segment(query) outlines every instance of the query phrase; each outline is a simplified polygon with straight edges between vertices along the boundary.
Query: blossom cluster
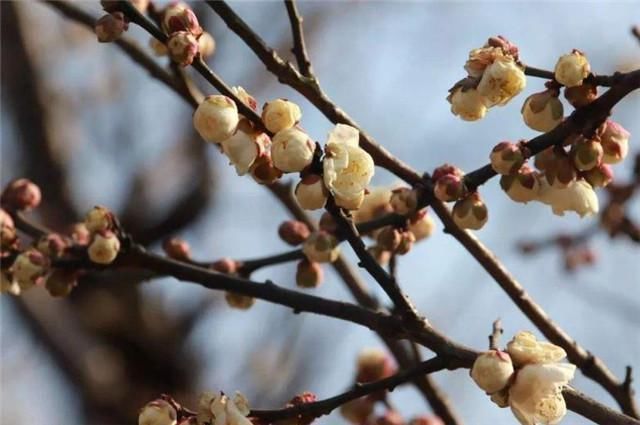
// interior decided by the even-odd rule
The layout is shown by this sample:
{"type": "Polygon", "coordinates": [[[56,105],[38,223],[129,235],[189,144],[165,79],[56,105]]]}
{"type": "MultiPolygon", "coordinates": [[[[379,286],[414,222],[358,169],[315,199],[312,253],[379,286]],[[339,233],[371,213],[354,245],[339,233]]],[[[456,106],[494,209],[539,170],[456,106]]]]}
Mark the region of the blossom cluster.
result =
{"type": "Polygon", "coordinates": [[[566,414],[566,405],[562,393],[563,388],[573,378],[576,367],[568,363],[560,363],[566,356],[566,352],[560,347],[544,341],[539,341],[530,332],[518,332],[507,345],[506,352],[494,349],[481,354],[477,357],[470,372],[471,377],[477,385],[489,395],[492,401],[502,408],[509,407],[519,422],[524,425],[550,425],[559,423],[566,414]]]}
{"type": "MultiPolygon", "coordinates": [[[[214,38],[201,27],[195,13],[186,3],[174,1],[161,10],[157,14],[161,28],[169,36],[165,44],[155,38],[151,38],[150,45],[156,56],[163,56],[168,55],[172,61],[182,66],[189,66],[198,56],[205,58],[213,55],[216,46],[214,38]]],[[[119,9],[118,0],[102,0],[101,3],[104,9],[108,13],[97,20],[94,29],[99,42],[113,42],[120,38],[128,28],[129,23],[128,19],[119,9]]],[[[149,8],[150,0],[137,0],[132,2],[141,14],[145,14],[149,8]]]]}
{"type": "Polygon", "coordinates": [[[526,84],[526,79],[522,65],[519,61],[518,48],[502,36],[491,37],[483,47],[472,50],[464,67],[469,75],[455,84],[450,90],[447,99],[451,105],[452,113],[467,121],[474,121],[483,118],[490,107],[506,105],[509,101],[523,90],[526,84]]]}

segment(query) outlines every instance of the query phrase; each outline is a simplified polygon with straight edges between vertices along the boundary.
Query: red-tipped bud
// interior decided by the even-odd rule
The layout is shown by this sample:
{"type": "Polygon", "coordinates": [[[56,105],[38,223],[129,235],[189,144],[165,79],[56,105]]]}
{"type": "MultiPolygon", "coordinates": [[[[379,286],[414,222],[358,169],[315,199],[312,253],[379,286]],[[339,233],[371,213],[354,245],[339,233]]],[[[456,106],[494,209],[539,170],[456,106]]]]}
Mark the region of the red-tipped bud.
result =
{"type": "Polygon", "coordinates": [[[307,259],[303,259],[297,264],[296,279],[296,285],[302,288],[316,288],[322,283],[323,277],[323,271],[321,265],[315,262],[311,262],[307,259]]]}
{"type": "Polygon", "coordinates": [[[613,170],[611,166],[603,163],[591,169],[584,173],[583,172],[583,176],[591,186],[596,187],[606,187],[613,180],[614,176],[613,170]]]}
{"type": "Polygon", "coordinates": [[[183,261],[190,259],[191,255],[191,250],[189,244],[184,240],[180,238],[175,237],[173,238],[169,238],[164,240],[163,245],[163,249],[168,257],[178,260],[183,261]]]}
{"type": "Polygon", "coordinates": [[[602,161],[604,152],[601,144],[598,140],[592,139],[588,140],[582,139],[573,144],[570,155],[574,165],[579,171],[587,171],[599,165],[602,161]]]}
{"type": "Polygon", "coordinates": [[[278,229],[278,233],[281,239],[288,244],[294,246],[300,245],[302,243],[309,237],[311,233],[309,228],[304,222],[293,220],[283,222],[278,229]]]}
{"type": "Polygon", "coordinates": [[[454,221],[459,227],[466,229],[479,230],[485,225],[488,219],[488,209],[478,193],[474,192],[464,199],[457,202],[453,207],[452,214],[454,221]]]}
{"type": "Polygon", "coordinates": [[[0,200],[3,206],[11,210],[29,210],[37,207],[41,201],[41,192],[39,187],[30,180],[22,178],[13,181],[7,185],[2,194],[0,200]]]}
{"type": "Polygon", "coordinates": [[[163,29],[169,34],[182,31],[190,33],[197,37],[201,35],[203,31],[193,10],[187,5],[181,2],[171,4],[166,8],[163,15],[162,24],[163,29]]]}
{"type": "Polygon", "coordinates": [[[526,163],[515,175],[501,176],[500,183],[501,187],[512,200],[516,202],[526,203],[533,200],[537,199],[539,188],[538,173],[532,170],[526,163]]]}
{"type": "Polygon", "coordinates": [[[112,42],[120,38],[123,32],[128,31],[128,24],[123,13],[118,11],[116,11],[103,16],[96,21],[94,28],[98,41],[103,43],[112,42]]]}
{"type": "Polygon", "coordinates": [[[225,257],[218,260],[214,262],[211,266],[212,269],[220,273],[227,274],[232,274],[237,272],[238,266],[238,262],[230,258],[225,257]]]}
{"type": "Polygon", "coordinates": [[[440,201],[447,202],[455,201],[461,198],[466,194],[467,190],[465,186],[463,178],[452,174],[448,174],[439,178],[436,182],[434,188],[434,194],[440,201]]]}
{"type": "Polygon", "coordinates": [[[167,41],[167,47],[169,55],[173,61],[184,67],[185,67],[191,64],[197,55],[199,46],[197,40],[194,35],[186,31],[180,31],[172,34],[167,41]]]}
{"type": "Polygon", "coordinates": [[[490,155],[490,160],[493,170],[500,174],[505,175],[513,174],[517,172],[523,164],[525,160],[523,152],[518,145],[507,141],[505,141],[496,145],[493,149],[490,155]]]}

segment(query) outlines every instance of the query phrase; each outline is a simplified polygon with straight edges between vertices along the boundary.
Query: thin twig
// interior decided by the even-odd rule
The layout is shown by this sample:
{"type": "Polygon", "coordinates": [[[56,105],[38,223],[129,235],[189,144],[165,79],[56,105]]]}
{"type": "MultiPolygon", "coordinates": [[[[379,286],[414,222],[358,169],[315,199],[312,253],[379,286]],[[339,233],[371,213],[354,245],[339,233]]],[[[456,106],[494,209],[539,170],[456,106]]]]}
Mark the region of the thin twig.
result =
{"type": "Polygon", "coordinates": [[[291,27],[293,39],[293,46],[292,51],[295,56],[301,74],[306,77],[314,78],[312,66],[308,53],[305,42],[303,27],[303,17],[298,13],[296,1],[294,0],[285,0],[285,4],[291,27]]]}

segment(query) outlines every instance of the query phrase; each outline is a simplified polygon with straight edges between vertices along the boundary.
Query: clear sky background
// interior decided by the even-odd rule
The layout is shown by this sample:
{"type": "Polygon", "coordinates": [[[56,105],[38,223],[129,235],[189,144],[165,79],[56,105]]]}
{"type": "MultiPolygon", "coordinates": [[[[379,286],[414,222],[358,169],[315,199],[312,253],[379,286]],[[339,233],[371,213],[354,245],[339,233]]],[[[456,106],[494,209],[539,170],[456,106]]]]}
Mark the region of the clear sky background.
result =
{"type": "MultiPolygon", "coordinates": [[[[537,134],[523,124],[519,110],[527,94],[542,90],[544,80],[528,78],[526,91],[504,107],[491,109],[483,121],[467,123],[450,114],[446,97],[448,88],[465,74],[463,68],[469,49],[481,46],[489,36],[502,34],[519,46],[521,59],[531,66],[552,69],[558,56],[578,47],[587,54],[595,73],[609,74],[618,69],[640,66],[640,47],[630,34],[631,25],[640,23],[640,2],[304,2],[299,6],[312,32],[308,44],[315,70],[325,91],[381,144],[415,168],[428,171],[447,161],[469,171],[487,163],[489,150],[499,141],[531,138],[537,134]]],[[[592,241],[600,256],[597,265],[566,275],[557,251],[552,250],[523,258],[514,247],[520,239],[580,230],[593,223],[594,218],[556,217],[545,205],[512,203],[493,180],[480,190],[489,208],[490,220],[477,235],[505,264],[553,319],[581,344],[599,356],[620,377],[628,363],[640,368],[640,267],[638,247],[625,240],[612,241],[601,235],[592,241]]],[[[82,111],[77,130],[85,142],[73,156],[74,193],[77,205],[85,209],[97,203],[118,208],[132,175],[135,160],[165,168],[160,149],[173,144],[191,115],[186,105],[159,83],[150,79],[114,47],[94,44],[89,36],[64,63],[51,56],[51,85],[72,100],[98,85],[103,67],[114,67],[126,79],[108,100],[82,111]],[[136,135],[125,159],[98,147],[115,137],[123,124],[136,135]],[[115,106],[126,100],[127,114],[115,106]]],[[[249,312],[229,311],[204,320],[193,337],[193,345],[217,360],[202,371],[201,388],[265,395],[280,380],[291,379],[302,361],[315,372],[300,390],[312,390],[321,398],[337,394],[351,383],[357,354],[363,347],[382,346],[377,337],[366,329],[313,315],[293,315],[283,308],[258,301],[249,312]],[[284,338],[269,322],[278,317],[299,322],[294,338],[284,338]],[[249,362],[256,348],[252,341],[273,333],[273,342],[260,347],[262,360],[249,362]],[[285,369],[275,361],[283,350],[292,357],[285,369]],[[257,380],[255,364],[260,362],[266,378],[257,380]]],[[[497,285],[456,241],[442,232],[439,222],[436,234],[399,261],[399,281],[432,324],[456,340],[479,349],[485,347],[492,321],[500,316],[507,335],[534,328],[497,285]]],[[[205,218],[184,235],[200,258],[261,256],[287,249],[276,236],[276,227],[287,215],[265,190],[248,178],[239,178],[215,148],[208,151],[217,163],[217,195],[205,218]]],[[[37,341],[27,340],[4,299],[0,301],[2,324],[2,419],[20,417],[25,423],[78,424],[77,406],[46,358],[37,348],[37,341]],[[24,369],[19,375],[6,373],[18,364],[24,369]]],[[[206,28],[219,40],[212,68],[231,85],[243,85],[260,103],[280,96],[299,102],[303,111],[302,125],[316,139],[323,142],[332,124],[290,88],[281,85],[209,9],[206,28]]],[[[438,373],[436,377],[468,424],[515,424],[509,409],[497,409],[463,371],[438,373]]],[[[273,46],[288,46],[290,34],[284,6],[279,2],[234,2],[233,8],[273,46]]],[[[640,92],[623,100],[614,110],[614,118],[632,133],[630,158],[640,147],[640,92]]],[[[166,304],[201,296],[204,292],[169,280],[145,285],[145,292],[166,298],[166,304]]],[[[29,3],[29,13],[47,37],[60,37],[64,22],[44,6],[29,3]]],[[[428,411],[419,395],[409,386],[393,392],[392,401],[407,415],[428,411]]],[[[293,264],[262,270],[255,279],[269,278],[293,288],[293,264]]],[[[330,273],[322,286],[312,293],[331,298],[351,299],[339,280],[330,273]]],[[[599,386],[578,374],[573,383],[580,390],[611,406],[613,401],[599,386]]],[[[3,130],[3,183],[11,174],[11,128],[3,130]]],[[[394,177],[380,170],[375,177],[375,184],[393,184],[394,177]]],[[[630,161],[615,167],[616,176],[630,176],[630,161]]],[[[569,413],[563,424],[584,424],[584,419],[569,413]]],[[[145,43],[148,37],[133,25],[129,33],[145,43]]],[[[336,414],[319,420],[319,424],[342,423],[336,414]]],[[[632,209],[639,218],[640,206],[637,199],[632,209]]],[[[82,4],[97,11],[96,2],[82,4]]],[[[342,250],[352,257],[347,245],[342,250]]]]}

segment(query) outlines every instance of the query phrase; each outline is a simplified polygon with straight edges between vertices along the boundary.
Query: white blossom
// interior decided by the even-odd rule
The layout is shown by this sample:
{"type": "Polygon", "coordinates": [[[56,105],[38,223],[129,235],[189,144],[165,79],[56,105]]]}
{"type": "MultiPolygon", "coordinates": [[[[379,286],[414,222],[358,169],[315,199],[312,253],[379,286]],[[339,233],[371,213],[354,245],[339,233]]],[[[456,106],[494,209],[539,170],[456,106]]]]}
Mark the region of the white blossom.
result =
{"type": "Polygon", "coordinates": [[[591,185],[583,179],[579,179],[572,182],[567,186],[563,188],[549,185],[546,179],[540,179],[540,186],[538,200],[552,207],[553,214],[563,216],[566,211],[571,211],[575,212],[581,217],[590,216],[596,214],[599,210],[599,202],[596,194],[591,185]]]}

